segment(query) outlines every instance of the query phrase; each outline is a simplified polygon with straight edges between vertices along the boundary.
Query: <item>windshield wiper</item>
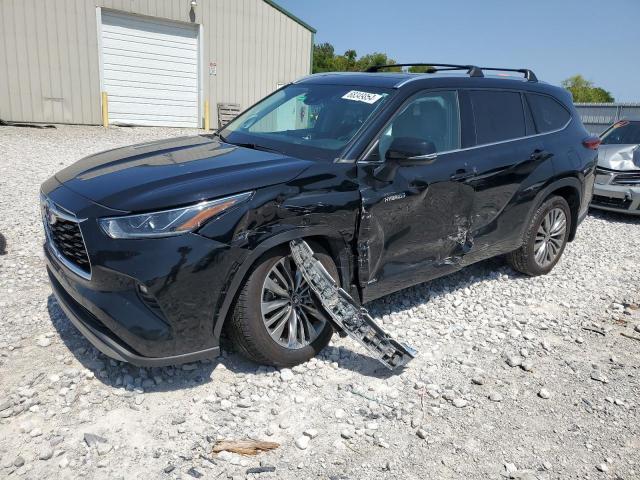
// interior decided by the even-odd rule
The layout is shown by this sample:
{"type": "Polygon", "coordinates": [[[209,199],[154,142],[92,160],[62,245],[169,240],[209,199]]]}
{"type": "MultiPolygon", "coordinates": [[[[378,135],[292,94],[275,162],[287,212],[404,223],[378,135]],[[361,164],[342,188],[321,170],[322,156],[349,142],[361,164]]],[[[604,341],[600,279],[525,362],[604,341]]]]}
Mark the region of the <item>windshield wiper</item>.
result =
{"type": "Polygon", "coordinates": [[[217,136],[222,142],[227,143],[231,145],[257,150],[272,152],[276,153],[285,154],[279,150],[269,147],[252,143],[235,143],[228,140],[217,131],[213,133],[213,136],[217,136]]]}
{"type": "Polygon", "coordinates": [[[279,150],[264,146],[253,143],[235,143],[227,141],[225,141],[221,136],[221,139],[227,143],[240,147],[263,151],[278,153],[282,154],[283,152],[279,151],[279,150]]]}

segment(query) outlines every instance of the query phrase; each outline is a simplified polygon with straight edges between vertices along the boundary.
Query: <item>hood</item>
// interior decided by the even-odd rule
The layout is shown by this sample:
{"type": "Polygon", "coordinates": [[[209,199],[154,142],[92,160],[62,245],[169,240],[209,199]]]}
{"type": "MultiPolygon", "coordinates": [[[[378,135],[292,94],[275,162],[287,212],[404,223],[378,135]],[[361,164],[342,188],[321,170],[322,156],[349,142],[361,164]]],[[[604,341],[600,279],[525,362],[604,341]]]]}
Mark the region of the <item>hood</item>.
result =
{"type": "Polygon", "coordinates": [[[598,150],[598,166],[606,169],[622,171],[627,171],[640,170],[640,145],[635,145],[614,144],[610,145],[601,145],[598,150]]]}
{"type": "Polygon", "coordinates": [[[56,174],[56,179],[73,191],[101,205],[126,212],[151,210],[183,205],[289,181],[297,176],[313,162],[280,154],[255,150],[227,144],[208,136],[191,136],[164,140],[119,148],[88,156],[56,174]]]}

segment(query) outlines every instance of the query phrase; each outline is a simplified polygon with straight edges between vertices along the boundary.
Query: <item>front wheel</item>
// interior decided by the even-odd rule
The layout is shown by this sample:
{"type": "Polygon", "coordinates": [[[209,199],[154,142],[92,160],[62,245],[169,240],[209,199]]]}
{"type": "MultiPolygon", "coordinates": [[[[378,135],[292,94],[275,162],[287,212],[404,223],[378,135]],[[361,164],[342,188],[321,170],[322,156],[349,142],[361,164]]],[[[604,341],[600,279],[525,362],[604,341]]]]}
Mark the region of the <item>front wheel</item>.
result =
{"type": "MultiPolygon", "coordinates": [[[[317,354],[328,344],[333,332],[329,319],[292,259],[288,248],[283,247],[269,252],[259,260],[246,281],[237,299],[235,309],[228,328],[231,339],[243,355],[258,363],[282,367],[290,367],[306,361],[317,354]]],[[[331,257],[314,245],[316,256],[334,278],[338,278],[337,268],[331,257]]]]}
{"type": "Polygon", "coordinates": [[[509,264],[516,270],[531,276],[547,274],[553,269],[561,257],[567,244],[571,227],[571,213],[569,205],[563,197],[553,196],[544,202],[535,212],[525,233],[522,247],[506,256],[509,264]]]}

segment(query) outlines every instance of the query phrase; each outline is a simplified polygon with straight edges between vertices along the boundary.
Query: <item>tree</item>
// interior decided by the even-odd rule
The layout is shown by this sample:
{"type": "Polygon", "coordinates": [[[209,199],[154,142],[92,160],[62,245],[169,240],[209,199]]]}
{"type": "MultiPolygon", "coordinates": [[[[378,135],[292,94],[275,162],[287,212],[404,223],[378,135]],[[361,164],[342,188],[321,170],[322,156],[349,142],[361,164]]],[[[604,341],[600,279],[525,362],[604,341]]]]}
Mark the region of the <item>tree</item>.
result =
{"type": "MultiPolygon", "coordinates": [[[[318,73],[332,71],[363,71],[372,66],[381,65],[393,64],[397,63],[394,59],[390,58],[384,53],[376,52],[358,57],[357,52],[352,49],[347,50],[343,55],[336,55],[334,47],[329,43],[314,45],[313,56],[313,73],[318,73]]],[[[400,71],[400,67],[389,69],[392,71],[400,71]]]]}
{"type": "Polygon", "coordinates": [[[434,72],[434,68],[430,66],[413,66],[408,68],[408,72],[413,73],[432,73],[434,72]]]}
{"type": "Polygon", "coordinates": [[[563,81],[562,86],[566,89],[571,92],[574,103],[611,103],[615,101],[611,93],[600,87],[595,87],[593,83],[587,80],[581,75],[575,75],[563,81]]]}
{"type": "Polygon", "coordinates": [[[331,71],[335,71],[335,56],[334,47],[329,43],[322,43],[324,44],[314,45],[313,52],[313,66],[312,71],[315,73],[331,71]]]}

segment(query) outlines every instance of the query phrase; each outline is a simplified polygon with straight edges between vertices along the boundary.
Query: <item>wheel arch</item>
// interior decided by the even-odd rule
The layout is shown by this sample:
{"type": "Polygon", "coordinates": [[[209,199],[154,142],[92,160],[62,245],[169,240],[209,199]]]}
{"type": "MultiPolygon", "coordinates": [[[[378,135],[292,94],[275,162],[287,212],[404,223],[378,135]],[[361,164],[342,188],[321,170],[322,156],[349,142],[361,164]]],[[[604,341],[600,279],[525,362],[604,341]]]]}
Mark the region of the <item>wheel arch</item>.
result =
{"type": "Polygon", "coordinates": [[[545,188],[540,196],[540,201],[537,205],[541,204],[552,196],[560,196],[564,198],[569,205],[571,213],[571,226],[568,241],[573,241],[577,231],[581,200],[582,185],[578,179],[574,177],[566,177],[553,182],[545,188]]]}
{"type": "Polygon", "coordinates": [[[302,239],[316,243],[331,256],[337,267],[342,285],[350,285],[354,270],[354,258],[349,247],[349,241],[339,233],[333,230],[321,227],[302,227],[280,233],[266,239],[253,249],[234,275],[223,301],[215,316],[213,328],[214,338],[219,339],[224,325],[232,311],[239,292],[248,275],[261,257],[270,250],[280,247],[294,239],[302,239]]]}

